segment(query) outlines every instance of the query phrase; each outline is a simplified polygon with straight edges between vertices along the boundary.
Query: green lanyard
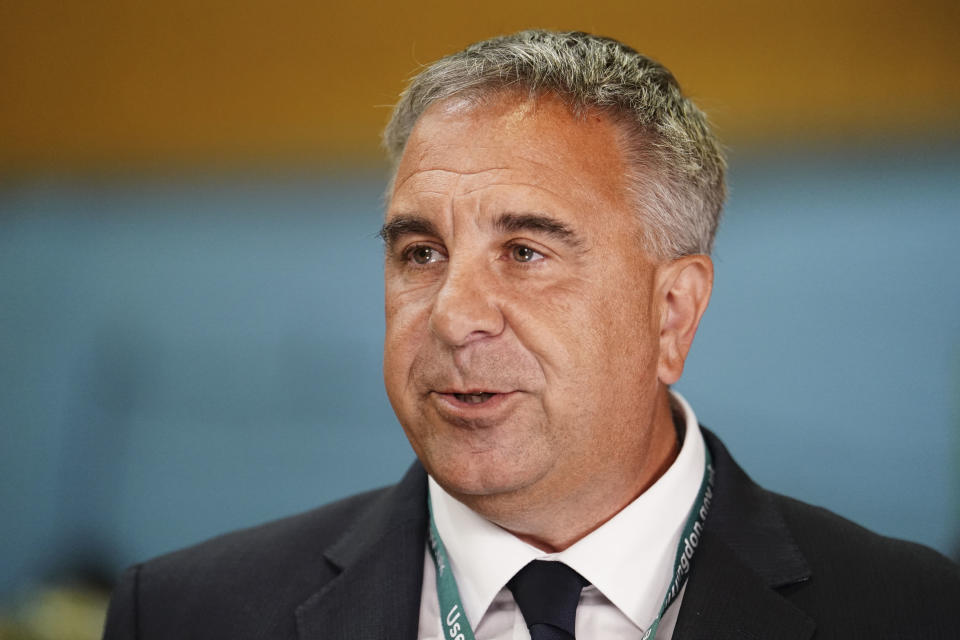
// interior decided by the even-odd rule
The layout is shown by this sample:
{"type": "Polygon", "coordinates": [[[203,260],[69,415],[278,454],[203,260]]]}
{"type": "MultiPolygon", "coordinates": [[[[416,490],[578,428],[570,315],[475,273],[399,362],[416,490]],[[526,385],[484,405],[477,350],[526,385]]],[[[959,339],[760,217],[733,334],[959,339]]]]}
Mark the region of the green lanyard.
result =
{"type": "MultiPolygon", "coordinates": [[[[692,558],[702,536],[703,528],[713,497],[714,470],[709,450],[705,448],[705,469],[698,494],[686,522],[676,553],[673,571],[673,579],[665,595],[658,615],[644,633],[643,640],[653,638],[665,612],[674,601],[684,586],[691,567],[692,558]]],[[[428,507],[430,518],[429,544],[436,570],[436,585],[441,612],[441,622],[448,640],[476,640],[465,614],[455,579],[450,568],[447,552],[435,524],[431,502],[428,496],[428,507]]]]}

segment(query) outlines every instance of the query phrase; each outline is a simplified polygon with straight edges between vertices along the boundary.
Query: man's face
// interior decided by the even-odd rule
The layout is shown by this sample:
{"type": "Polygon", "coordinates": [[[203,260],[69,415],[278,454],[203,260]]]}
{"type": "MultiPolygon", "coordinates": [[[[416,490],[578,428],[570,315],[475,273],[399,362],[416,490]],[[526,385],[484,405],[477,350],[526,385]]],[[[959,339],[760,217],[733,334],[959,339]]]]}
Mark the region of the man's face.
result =
{"type": "Polygon", "coordinates": [[[386,217],[385,303],[386,321],[384,372],[389,399],[419,459],[441,485],[456,496],[528,495],[550,499],[590,495],[585,489],[631,472],[647,447],[657,391],[658,336],[662,310],[654,303],[655,263],[640,250],[640,223],[628,203],[617,127],[602,115],[576,119],[560,101],[549,96],[534,100],[505,94],[476,106],[454,99],[431,106],[418,121],[400,163],[386,217]]]}

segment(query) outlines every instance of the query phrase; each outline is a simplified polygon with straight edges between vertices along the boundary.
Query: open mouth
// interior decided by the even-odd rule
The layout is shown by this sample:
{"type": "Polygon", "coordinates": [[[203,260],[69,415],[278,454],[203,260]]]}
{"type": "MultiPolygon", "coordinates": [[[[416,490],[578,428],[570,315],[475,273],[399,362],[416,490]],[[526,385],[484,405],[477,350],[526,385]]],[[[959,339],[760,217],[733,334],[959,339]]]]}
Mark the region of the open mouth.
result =
{"type": "Polygon", "coordinates": [[[454,393],[453,395],[458,401],[469,404],[479,404],[487,401],[495,394],[491,393],[482,392],[480,393],[468,394],[454,393]]]}

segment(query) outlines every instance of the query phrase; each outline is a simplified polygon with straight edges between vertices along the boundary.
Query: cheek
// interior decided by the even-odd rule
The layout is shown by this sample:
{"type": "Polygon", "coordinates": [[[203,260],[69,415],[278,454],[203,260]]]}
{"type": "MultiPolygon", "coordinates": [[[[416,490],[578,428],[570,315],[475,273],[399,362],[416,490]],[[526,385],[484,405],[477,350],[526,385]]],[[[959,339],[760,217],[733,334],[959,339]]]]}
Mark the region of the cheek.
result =
{"type": "Polygon", "coordinates": [[[394,405],[401,400],[404,390],[409,387],[413,367],[416,359],[429,335],[429,314],[430,306],[423,296],[410,295],[409,291],[395,293],[388,284],[385,293],[385,329],[383,367],[386,389],[391,401],[394,405]]]}
{"type": "Polygon", "coordinates": [[[385,306],[385,339],[384,344],[385,352],[401,352],[414,351],[429,331],[429,323],[430,305],[422,301],[395,297],[387,300],[385,306]]]}
{"type": "Polygon", "coordinates": [[[575,333],[590,316],[586,302],[591,283],[579,278],[568,277],[558,281],[543,283],[532,281],[519,283],[503,290],[501,297],[503,311],[512,326],[525,333],[548,351],[563,350],[566,344],[563,337],[575,333]]]}
{"type": "Polygon", "coordinates": [[[606,389],[611,393],[622,393],[620,382],[635,388],[638,376],[649,376],[651,363],[655,363],[659,343],[656,329],[652,320],[649,288],[634,278],[624,278],[622,272],[593,278],[588,282],[564,290],[547,298],[552,301],[537,311],[539,326],[550,328],[543,332],[545,339],[536,345],[557,378],[586,391],[586,386],[599,387],[590,390],[603,396],[606,389]]]}
{"type": "Polygon", "coordinates": [[[389,387],[407,376],[419,342],[416,331],[411,330],[414,324],[404,317],[404,313],[396,313],[392,314],[388,311],[386,315],[386,328],[384,340],[384,369],[385,379],[388,385],[388,391],[393,391],[389,387]]]}
{"type": "Polygon", "coordinates": [[[559,379],[570,377],[573,370],[582,371],[604,367],[610,357],[609,352],[618,349],[632,337],[633,323],[623,321],[626,314],[635,316],[636,312],[628,309],[620,291],[603,286],[601,279],[571,278],[550,286],[522,292],[510,302],[508,314],[512,325],[524,343],[544,365],[547,373],[552,373],[559,379]]]}

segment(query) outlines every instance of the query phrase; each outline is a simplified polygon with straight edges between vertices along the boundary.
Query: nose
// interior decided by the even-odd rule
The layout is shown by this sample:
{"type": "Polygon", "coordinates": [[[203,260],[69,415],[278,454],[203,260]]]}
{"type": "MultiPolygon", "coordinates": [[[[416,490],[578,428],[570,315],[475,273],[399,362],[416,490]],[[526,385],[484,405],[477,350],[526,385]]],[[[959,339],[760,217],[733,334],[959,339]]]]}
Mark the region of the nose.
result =
{"type": "Polygon", "coordinates": [[[443,283],[436,296],[430,318],[430,330],[441,340],[450,346],[459,347],[483,338],[499,335],[504,330],[505,322],[495,292],[495,278],[479,264],[459,263],[451,260],[443,283]]]}

